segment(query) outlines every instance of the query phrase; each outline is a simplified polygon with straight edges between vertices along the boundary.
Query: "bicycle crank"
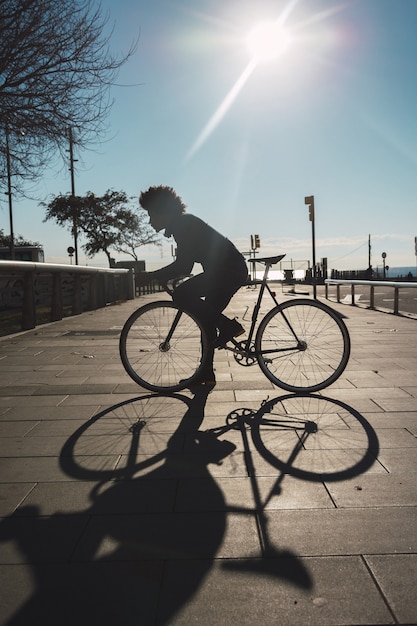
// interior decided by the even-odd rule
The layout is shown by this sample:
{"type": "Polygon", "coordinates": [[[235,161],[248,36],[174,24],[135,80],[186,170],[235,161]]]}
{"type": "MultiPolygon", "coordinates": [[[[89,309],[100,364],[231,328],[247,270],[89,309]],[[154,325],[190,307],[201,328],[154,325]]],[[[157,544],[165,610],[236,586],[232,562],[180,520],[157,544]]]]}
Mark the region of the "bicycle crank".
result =
{"type": "Polygon", "coordinates": [[[231,350],[234,354],[234,358],[236,362],[240,365],[247,367],[254,365],[257,361],[256,357],[252,354],[254,351],[254,347],[247,344],[248,343],[244,341],[237,344],[238,347],[231,350]]]}

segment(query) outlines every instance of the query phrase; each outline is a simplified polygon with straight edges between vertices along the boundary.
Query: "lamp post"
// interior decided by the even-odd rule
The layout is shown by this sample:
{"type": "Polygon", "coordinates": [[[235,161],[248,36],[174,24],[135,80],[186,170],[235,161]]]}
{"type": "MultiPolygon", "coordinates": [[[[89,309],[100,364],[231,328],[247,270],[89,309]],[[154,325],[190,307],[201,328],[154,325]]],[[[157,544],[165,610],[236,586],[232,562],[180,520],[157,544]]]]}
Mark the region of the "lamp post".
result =
{"type": "Polygon", "coordinates": [[[386,276],[386,269],[387,271],[386,260],[387,255],[384,251],[381,256],[382,256],[383,262],[383,277],[385,280],[386,276]]]}
{"type": "Polygon", "coordinates": [[[11,177],[11,164],[10,155],[9,134],[9,130],[7,124],[5,128],[6,150],[6,159],[7,181],[7,190],[6,195],[8,195],[9,214],[10,226],[10,255],[11,261],[15,259],[14,237],[13,218],[12,196],[11,177]]]}
{"type": "Polygon", "coordinates": [[[312,276],[313,286],[313,295],[315,300],[317,297],[316,272],[316,264],[315,241],[315,219],[314,200],[314,196],[305,197],[305,204],[309,206],[309,219],[312,223],[312,256],[313,272],[312,276]]]}
{"type": "Polygon", "coordinates": [[[70,126],[69,131],[69,145],[70,163],[71,185],[71,196],[73,204],[73,230],[74,244],[75,260],[75,264],[78,265],[78,227],[77,210],[75,204],[75,192],[74,169],[74,163],[78,160],[74,159],[73,148],[73,138],[72,129],[70,126]]]}
{"type": "Polygon", "coordinates": [[[259,234],[249,236],[251,237],[251,245],[249,262],[251,263],[252,279],[255,280],[256,278],[256,254],[257,252],[260,247],[260,239],[259,234]]]}

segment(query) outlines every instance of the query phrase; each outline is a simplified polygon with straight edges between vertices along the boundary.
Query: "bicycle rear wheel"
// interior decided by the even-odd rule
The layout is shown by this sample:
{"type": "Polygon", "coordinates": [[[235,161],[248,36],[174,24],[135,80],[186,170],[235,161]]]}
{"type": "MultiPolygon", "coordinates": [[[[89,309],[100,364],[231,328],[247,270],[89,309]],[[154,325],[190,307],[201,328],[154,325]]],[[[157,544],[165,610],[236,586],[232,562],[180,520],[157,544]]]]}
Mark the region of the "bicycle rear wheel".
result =
{"type": "Polygon", "coordinates": [[[172,301],[159,301],[147,304],[135,311],[126,322],[121,333],[119,345],[120,356],[125,370],[134,381],[148,390],[160,392],[174,392],[188,387],[197,377],[205,362],[207,341],[205,333],[196,319],[191,315],[179,309],[172,301]]]}
{"type": "Polygon", "coordinates": [[[272,309],[261,321],[255,340],[255,349],[260,368],[272,383],[286,390],[297,393],[318,391],[333,383],[341,375],[347,364],[350,353],[350,338],[344,322],[334,310],[319,301],[313,300],[301,299],[283,303],[272,309]]]}

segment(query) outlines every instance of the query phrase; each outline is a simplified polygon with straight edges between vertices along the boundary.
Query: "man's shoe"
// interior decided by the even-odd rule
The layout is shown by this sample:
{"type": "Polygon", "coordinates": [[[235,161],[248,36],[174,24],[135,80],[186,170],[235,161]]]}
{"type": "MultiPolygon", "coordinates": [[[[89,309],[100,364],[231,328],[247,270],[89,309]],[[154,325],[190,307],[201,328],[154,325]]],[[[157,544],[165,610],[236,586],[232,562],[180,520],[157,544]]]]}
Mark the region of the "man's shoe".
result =
{"type": "Polygon", "coordinates": [[[200,386],[204,386],[206,388],[214,388],[216,384],[216,379],[214,371],[212,368],[205,370],[207,369],[201,371],[196,379],[195,379],[190,383],[188,388],[192,388],[200,386]]]}
{"type": "Polygon", "coordinates": [[[224,347],[232,338],[237,337],[245,333],[245,329],[241,325],[236,319],[227,319],[221,326],[219,330],[219,334],[213,345],[215,348],[224,347]]]}

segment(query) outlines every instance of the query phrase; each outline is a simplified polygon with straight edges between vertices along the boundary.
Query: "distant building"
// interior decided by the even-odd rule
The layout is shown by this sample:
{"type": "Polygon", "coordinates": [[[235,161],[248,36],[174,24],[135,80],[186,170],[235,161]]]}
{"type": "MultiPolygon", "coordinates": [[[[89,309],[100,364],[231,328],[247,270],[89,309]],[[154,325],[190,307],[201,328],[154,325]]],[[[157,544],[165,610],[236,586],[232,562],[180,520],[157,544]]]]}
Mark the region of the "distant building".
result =
{"type": "MultiPolygon", "coordinates": [[[[44,251],[42,246],[24,246],[14,245],[14,260],[19,261],[45,262],[44,251]]],[[[11,260],[10,247],[0,247],[0,260],[11,260]]]]}

